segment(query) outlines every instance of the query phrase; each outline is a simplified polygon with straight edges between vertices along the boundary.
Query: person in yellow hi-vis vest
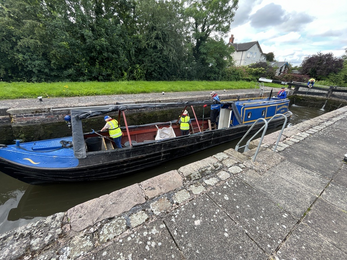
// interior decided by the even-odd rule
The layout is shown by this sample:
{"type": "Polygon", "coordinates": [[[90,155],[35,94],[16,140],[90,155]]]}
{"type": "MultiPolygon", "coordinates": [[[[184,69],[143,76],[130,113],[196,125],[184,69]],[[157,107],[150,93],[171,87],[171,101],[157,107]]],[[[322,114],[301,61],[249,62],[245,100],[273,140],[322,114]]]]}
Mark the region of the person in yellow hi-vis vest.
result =
{"type": "Polygon", "coordinates": [[[308,80],[307,86],[308,88],[312,88],[314,86],[315,80],[316,79],[313,78],[309,79],[309,82],[308,80]]]}
{"type": "Polygon", "coordinates": [[[105,126],[101,129],[101,132],[106,130],[110,131],[109,132],[110,137],[114,140],[116,145],[118,148],[122,148],[121,141],[122,136],[122,132],[119,125],[117,120],[113,119],[109,116],[105,116],[104,119],[106,122],[105,126]]]}
{"type": "Polygon", "coordinates": [[[188,135],[189,133],[190,125],[191,121],[187,110],[184,110],[184,111],[179,121],[181,131],[181,135],[188,135]]]}

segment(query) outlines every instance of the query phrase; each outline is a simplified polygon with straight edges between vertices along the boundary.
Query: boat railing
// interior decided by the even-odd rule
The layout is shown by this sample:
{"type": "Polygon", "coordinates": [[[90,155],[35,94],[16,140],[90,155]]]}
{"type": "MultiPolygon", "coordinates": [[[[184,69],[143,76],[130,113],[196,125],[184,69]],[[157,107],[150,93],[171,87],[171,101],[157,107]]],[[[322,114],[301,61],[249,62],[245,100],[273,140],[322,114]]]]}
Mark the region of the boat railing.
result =
{"type": "Polygon", "coordinates": [[[254,162],[259,152],[259,150],[268,127],[268,123],[272,121],[274,118],[279,117],[284,117],[284,122],[282,126],[282,128],[280,132],[275,146],[273,150],[275,152],[277,149],[278,144],[281,137],[283,133],[284,129],[287,124],[287,116],[283,114],[276,114],[267,121],[263,118],[258,118],[252,125],[249,129],[237,144],[235,147],[236,152],[237,151],[241,148],[244,148],[244,152],[250,151],[249,150],[249,145],[252,140],[262,131],[263,131],[256,151],[252,159],[252,162],[254,162]],[[247,141],[245,145],[241,146],[240,145],[242,142],[248,135],[259,121],[263,121],[264,125],[247,141]]]}

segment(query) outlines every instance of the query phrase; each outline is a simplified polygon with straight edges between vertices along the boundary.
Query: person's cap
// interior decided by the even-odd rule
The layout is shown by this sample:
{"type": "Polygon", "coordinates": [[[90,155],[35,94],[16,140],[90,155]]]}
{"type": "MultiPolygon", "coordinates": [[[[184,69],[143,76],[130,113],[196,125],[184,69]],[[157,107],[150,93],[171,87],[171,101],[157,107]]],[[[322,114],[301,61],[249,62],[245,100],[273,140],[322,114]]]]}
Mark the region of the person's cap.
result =
{"type": "Polygon", "coordinates": [[[213,91],[209,94],[211,95],[215,95],[216,93],[217,92],[213,91]]]}
{"type": "Polygon", "coordinates": [[[285,87],[281,87],[281,89],[285,89],[285,87]]]}
{"type": "Polygon", "coordinates": [[[71,120],[71,116],[69,115],[65,115],[64,120],[68,122],[72,121],[71,120]]]}
{"type": "Polygon", "coordinates": [[[110,119],[113,119],[109,116],[105,116],[104,119],[106,121],[110,119]]]}
{"type": "Polygon", "coordinates": [[[186,110],[184,110],[183,115],[188,115],[188,111],[186,110]]]}

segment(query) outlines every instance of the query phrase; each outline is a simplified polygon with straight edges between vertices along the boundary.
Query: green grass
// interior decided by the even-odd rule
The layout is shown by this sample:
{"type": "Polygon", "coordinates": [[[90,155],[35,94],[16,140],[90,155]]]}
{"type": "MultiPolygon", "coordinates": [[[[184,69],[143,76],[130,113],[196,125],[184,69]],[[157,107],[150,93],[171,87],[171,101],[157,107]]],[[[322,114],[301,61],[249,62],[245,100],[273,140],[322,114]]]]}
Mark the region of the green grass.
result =
{"type": "MultiPolygon", "coordinates": [[[[15,82],[12,83],[0,82],[0,99],[10,99],[31,98],[35,98],[39,96],[46,97],[64,97],[83,96],[104,95],[127,94],[148,93],[175,92],[198,91],[206,91],[226,89],[250,89],[258,87],[258,82],[232,81],[151,81],[120,81],[118,82],[66,82],[44,83],[37,83],[15,82]]],[[[280,85],[274,84],[266,84],[273,87],[280,87],[280,85]]]]}

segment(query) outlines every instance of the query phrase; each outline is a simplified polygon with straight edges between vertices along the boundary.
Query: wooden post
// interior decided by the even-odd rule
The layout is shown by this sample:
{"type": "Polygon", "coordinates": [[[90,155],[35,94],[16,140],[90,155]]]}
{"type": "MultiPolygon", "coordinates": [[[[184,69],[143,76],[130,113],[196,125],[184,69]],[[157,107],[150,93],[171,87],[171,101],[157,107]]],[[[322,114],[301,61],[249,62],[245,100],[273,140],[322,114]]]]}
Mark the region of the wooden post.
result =
{"type": "MultiPolygon", "coordinates": [[[[192,105],[191,104],[191,108],[193,112],[195,118],[199,131],[200,133],[201,131],[200,127],[199,122],[194,109],[192,105]]],[[[194,134],[194,129],[193,132],[194,134]]]]}
{"type": "Polygon", "coordinates": [[[334,87],[332,86],[330,86],[328,91],[327,94],[327,98],[330,98],[333,92],[334,87]]]}
{"type": "Polygon", "coordinates": [[[124,111],[122,111],[124,121],[126,128],[127,134],[128,136],[129,146],[132,147],[132,143],[130,134],[126,118],[124,111]]]}
{"type": "Polygon", "coordinates": [[[295,95],[299,90],[300,86],[295,86],[294,92],[293,95],[295,95]]]}

